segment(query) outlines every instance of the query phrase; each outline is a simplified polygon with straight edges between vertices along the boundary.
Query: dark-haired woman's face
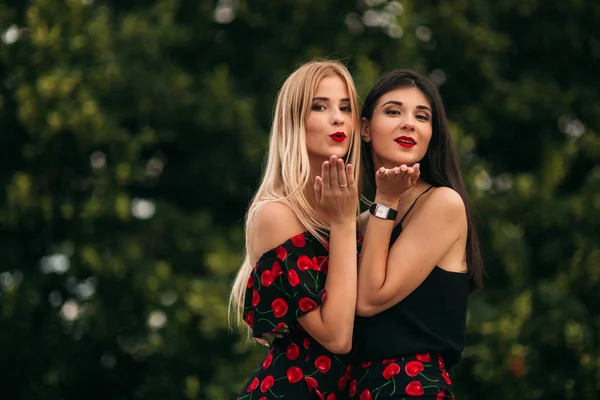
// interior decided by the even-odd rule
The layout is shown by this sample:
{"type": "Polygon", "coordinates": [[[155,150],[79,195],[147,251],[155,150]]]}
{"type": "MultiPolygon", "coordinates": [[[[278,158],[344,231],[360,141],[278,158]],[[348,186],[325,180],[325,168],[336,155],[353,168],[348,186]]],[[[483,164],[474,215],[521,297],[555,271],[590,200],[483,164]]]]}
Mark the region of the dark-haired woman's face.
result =
{"type": "Polygon", "coordinates": [[[415,87],[396,89],[385,94],[378,100],[374,108],[371,120],[367,122],[363,121],[362,131],[363,139],[371,142],[375,167],[377,169],[381,167],[391,168],[405,164],[410,166],[418,162],[425,156],[432,134],[432,110],[428,100],[421,90],[415,87]]]}

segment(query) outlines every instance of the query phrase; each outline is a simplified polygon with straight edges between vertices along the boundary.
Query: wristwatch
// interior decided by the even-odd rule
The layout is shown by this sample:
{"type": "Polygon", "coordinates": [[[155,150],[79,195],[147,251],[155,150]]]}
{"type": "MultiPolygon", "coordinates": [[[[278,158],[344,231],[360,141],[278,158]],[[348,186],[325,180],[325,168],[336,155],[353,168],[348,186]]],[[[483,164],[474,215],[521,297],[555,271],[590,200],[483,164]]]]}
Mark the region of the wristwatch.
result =
{"type": "Polygon", "coordinates": [[[397,210],[391,208],[382,204],[374,203],[369,207],[369,212],[376,217],[383,219],[390,220],[395,220],[398,214],[397,210]]]}

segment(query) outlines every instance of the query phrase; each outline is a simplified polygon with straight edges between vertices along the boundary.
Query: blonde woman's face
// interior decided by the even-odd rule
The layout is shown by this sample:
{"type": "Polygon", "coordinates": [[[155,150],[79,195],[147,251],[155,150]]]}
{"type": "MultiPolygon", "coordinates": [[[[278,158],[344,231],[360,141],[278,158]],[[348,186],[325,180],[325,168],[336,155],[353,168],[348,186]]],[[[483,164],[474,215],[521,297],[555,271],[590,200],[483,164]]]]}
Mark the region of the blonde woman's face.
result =
{"type": "Polygon", "coordinates": [[[354,129],[353,114],[354,110],[351,109],[350,97],[346,83],[336,74],[322,79],[317,86],[305,123],[308,154],[311,159],[319,163],[328,159],[333,155],[343,157],[348,153],[351,143],[351,136],[354,129]]]}

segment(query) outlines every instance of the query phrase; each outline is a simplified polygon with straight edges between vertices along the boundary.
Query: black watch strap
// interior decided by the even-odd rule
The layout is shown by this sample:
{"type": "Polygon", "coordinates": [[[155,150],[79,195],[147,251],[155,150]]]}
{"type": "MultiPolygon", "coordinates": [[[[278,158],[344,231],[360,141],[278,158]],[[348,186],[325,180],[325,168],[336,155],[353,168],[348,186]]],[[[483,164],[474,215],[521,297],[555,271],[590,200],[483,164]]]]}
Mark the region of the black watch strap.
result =
{"type": "Polygon", "coordinates": [[[376,217],[383,219],[390,220],[395,220],[398,214],[397,210],[384,205],[382,204],[374,203],[369,207],[369,212],[376,217]]]}

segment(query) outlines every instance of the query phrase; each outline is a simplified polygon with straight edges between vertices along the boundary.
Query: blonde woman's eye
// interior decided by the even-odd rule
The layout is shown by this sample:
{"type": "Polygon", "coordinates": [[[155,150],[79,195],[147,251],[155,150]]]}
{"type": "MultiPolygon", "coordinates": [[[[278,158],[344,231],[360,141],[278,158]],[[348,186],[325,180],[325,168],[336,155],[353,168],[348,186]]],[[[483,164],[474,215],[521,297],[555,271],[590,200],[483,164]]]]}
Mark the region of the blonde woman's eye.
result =
{"type": "Polygon", "coordinates": [[[353,111],[350,109],[352,108],[348,106],[344,106],[339,109],[343,112],[349,112],[353,111]]]}
{"type": "Polygon", "coordinates": [[[316,105],[313,105],[311,109],[314,111],[322,111],[326,108],[322,105],[314,104],[316,105]]]}

